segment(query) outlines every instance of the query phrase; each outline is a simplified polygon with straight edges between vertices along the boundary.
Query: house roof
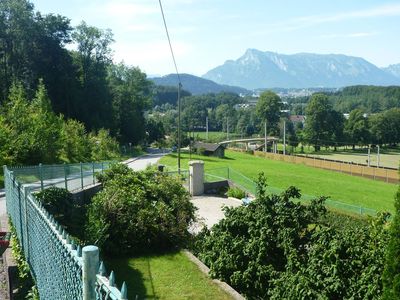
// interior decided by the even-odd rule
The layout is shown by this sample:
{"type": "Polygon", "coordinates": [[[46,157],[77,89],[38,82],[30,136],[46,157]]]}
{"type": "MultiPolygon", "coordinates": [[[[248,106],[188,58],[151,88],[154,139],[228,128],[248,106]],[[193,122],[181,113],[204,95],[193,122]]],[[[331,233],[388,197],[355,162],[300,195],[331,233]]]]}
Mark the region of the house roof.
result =
{"type": "Polygon", "coordinates": [[[305,116],[301,115],[290,115],[289,118],[289,120],[295,123],[296,122],[304,122],[305,120],[305,116]]]}
{"type": "Polygon", "coordinates": [[[195,142],[193,146],[194,148],[199,149],[203,148],[204,149],[207,151],[211,151],[212,152],[216,151],[219,147],[223,147],[223,146],[219,144],[211,143],[195,142]]]}

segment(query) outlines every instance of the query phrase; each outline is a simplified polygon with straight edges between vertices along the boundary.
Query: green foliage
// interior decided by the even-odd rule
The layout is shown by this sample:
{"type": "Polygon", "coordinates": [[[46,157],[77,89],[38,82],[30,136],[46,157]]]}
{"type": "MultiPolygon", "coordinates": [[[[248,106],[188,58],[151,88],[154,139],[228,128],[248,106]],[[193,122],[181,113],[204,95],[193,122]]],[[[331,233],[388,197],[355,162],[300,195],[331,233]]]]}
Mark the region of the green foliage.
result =
{"type": "Polygon", "coordinates": [[[40,297],[36,286],[34,284],[31,289],[26,296],[25,300],[40,300],[40,297]]]}
{"type": "Polygon", "coordinates": [[[265,178],[261,174],[257,184],[258,198],[245,207],[225,208],[225,218],[209,230],[205,229],[197,238],[194,247],[198,257],[210,267],[210,274],[214,277],[224,280],[250,299],[377,299],[382,293],[381,275],[383,270],[383,258],[389,236],[385,229],[387,214],[382,214],[368,223],[352,222],[344,223],[340,226],[330,224],[330,218],[326,218],[326,210],[323,204],[324,198],[315,199],[308,206],[292,201],[300,197],[300,191],[292,186],[280,195],[266,195],[265,178]]]}
{"type": "Polygon", "coordinates": [[[70,234],[74,237],[80,240],[84,240],[84,227],[86,220],[86,205],[82,203],[78,203],[74,201],[72,194],[65,189],[55,187],[51,187],[35,194],[36,199],[40,201],[46,209],[66,230],[70,234]]]}
{"type": "Polygon", "coordinates": [[[35,194],[36,199],[40,201],[49,213],[53,215],[56,219],[63,223],[69,222],[71,216],[72,200],[72,194],[68,192],[68,190],[61,188],[55,187],[51,187],[39,192],[35,194]]]}
{"type": "Polygon", "coordinates": [[[94,197],[88,211],[87,236],[90,242],[97,244],[108,254],[136,254],[151,251],[160,251],[173,248],[185,243],[188,236],[188,225],[193,221],[195,208],[189,200],[189,196],[178,180],[165,174],[149,170],[141,172],[135,172],[124,165],[117,164],[113,166],[100,177],[104,189],[94,197]]]}
{"type": "Polygon", "coordinates": [[[256,113],[261,120],[267,122],[267,132],[274,132],[275,129],[279,121],[280,115],[280,111],[282,108],[282,104],[281,100],[278,95],[271,91],[266,91],[261,94],[256,106],[256,113]]]}
{"type": "Polygon", "coordinates": [[[119,146],[116,140],[110,136],[109,131],[104,129],[100,129],[97,134],[91,133],[89,137],[91,145],[91,158],[93,161],[108,160],[115,159],[119,157],[119,146]]]}
{"type": "Polygon", "coordinates": [[[230,187],[227,192],[227,196],[229,197],[238,198],[236,199],[241,199],[246,197],[246,193],[242,190],[240,188],[234,187],[230,187]]]}
{"type": "Polygon", "coordinates": [[[314,94],[311,98],[306,109],[306,121],[304,131],[305,136],[307,141],[314,146],[317,151],[320,149],[320,145],[328,146],[331,145],[335,145],[335,142],[342,140],[343,129],[344,123],[344,119],[342,115],[334,110],[328,100],[327,96],[323,94],[314,94]]]}
{"type": "Polygon", "coordinates": [[[13,258],[14,258],[17,266],[18,275],[17,280],[17,286],[18,290],[13,299],[20,300],[26,299],[25,297],[29,294],[29,290],[34,286],[34,282],[31,276],[30,269],[25,257],[17,236],[16,230],[12,223],[10,219],[9,220],[10,229],[11,235],[11,241],[10,241],[13,258]]]}
{"type": "Polygon", "coordinates": [[[395,202],[395,206],[396,212],[392,221],[390,225],[390,240],[386,254],[386,258],[385,269],[383,275],[384,292],[383,299],[391,300],[400,298],[400,239],[399,235],[400,229],[400,186],[396,195],[395,202]]]}

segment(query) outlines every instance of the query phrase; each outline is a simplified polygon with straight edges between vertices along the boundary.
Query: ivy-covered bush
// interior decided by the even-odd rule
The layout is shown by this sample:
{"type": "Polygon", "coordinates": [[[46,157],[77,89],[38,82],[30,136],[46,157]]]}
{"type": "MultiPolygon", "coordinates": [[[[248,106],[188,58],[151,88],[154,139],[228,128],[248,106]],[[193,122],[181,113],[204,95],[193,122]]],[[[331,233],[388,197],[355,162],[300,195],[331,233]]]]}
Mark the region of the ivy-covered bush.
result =
{"type": "Polygon", "coordinates": [[[228,197],[234,197],[232,198],[242,199],[242,198],[246,197],[246,193],[242,190],[240,188],[234,187],[230,187],[227,192],[228,197]]]}
{"type": "Polygon", "coordinates": [[[88,222],[86,230],[88,240],[98,245],[108,254],[137,254],[152,251],[163,251],[184,244],[189,236],[188,227],[194,219],[195,208],[189,200],[189,194],[175,178],[162,173],[149,170],[136,172],[121,164],[115,164],[100,177],[104,189],[93,198],[88,211],[88,222]]]}
{"type": "Polygon", "coordinates": [[[382,294],[382,283],[381,276],[383,271],[385,250],[388,242],[388,234],[385,228],[387,214],[382,214],[368,221],[343,222],[341,226],[336,223],[330,224],[333,217],[323,206],[324,198],[314,200],[308,205],[303,205],[293,200],[301,197],[298,189],[291,187],[280,195],[267,195],[265,191],[265,178],[261,175],[258,182],[258,198],[245,207],[225,208],[225,218],[210,229],[203,230],[194,242],[194,251],[203,262],[210,267],[211,275],[227,282],[249,299],[378,299],[382,294]]]}

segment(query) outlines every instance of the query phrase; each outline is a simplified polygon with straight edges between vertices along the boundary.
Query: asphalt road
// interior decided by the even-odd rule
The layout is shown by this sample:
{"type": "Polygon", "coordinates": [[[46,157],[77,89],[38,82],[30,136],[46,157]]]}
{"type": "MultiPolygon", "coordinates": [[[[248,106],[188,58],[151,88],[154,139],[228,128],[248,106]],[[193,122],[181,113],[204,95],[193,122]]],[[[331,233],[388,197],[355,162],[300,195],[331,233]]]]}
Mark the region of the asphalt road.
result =
{"type": "Polygon", "coordinates": [[[168,153],[159,153],[155,154],[150,154],[143,156],[140,157],[126,164],[132,169],[136,171],[138,171],[146,169],[148,166],[156,164],[161,158],[162,157],[168,153]]]}

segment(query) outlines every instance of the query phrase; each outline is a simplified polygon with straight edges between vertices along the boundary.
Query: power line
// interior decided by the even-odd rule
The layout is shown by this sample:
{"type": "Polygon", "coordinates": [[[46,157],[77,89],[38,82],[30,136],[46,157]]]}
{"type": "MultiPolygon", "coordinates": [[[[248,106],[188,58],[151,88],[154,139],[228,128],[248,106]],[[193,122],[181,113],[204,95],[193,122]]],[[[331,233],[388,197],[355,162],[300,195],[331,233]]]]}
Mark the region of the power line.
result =
{"type": "Polygon", "coordinates": [[[167,25],[163,9],[162,5],[161,0],[159,0],[159,3],[162,16],[163,20],[164,26],[166,33],[170,49],[170,50],[175,68],[176,73],[178,78],[179,85],[181,86],[180,74],[179,73],[173,49],[167,25]]]}
{"type": "Polygon", "coordinates": [[[180,91],[182,86],[180,76],[177,65],[171,41],[169,34],[167,25],[162,5],[161,0],[159,0],[159,3],[165,29],[170,49],[171,54],[175,68],[176,73],[178,78],[178,91],[177,95],[178,111],[178,131],[177,129],[178,137],[178,145],[177,149],[178,155],[178,174],[180,174],[181,164],[181,157],[180,153],[181,149],[181,110],[180,91]]]}

